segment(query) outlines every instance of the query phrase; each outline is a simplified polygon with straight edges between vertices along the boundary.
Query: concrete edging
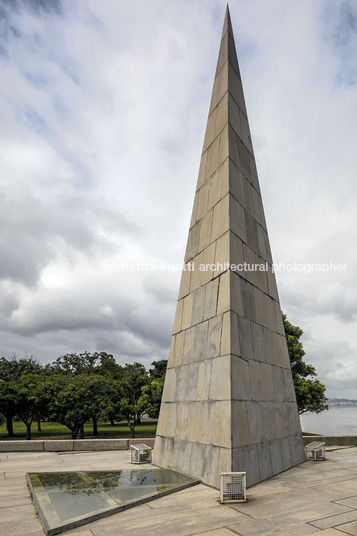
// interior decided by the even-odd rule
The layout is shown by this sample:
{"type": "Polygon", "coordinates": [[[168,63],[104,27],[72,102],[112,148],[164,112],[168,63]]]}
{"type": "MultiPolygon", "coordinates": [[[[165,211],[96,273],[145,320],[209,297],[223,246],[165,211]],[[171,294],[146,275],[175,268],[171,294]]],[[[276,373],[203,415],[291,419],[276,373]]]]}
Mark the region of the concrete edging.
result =
{"type": "Polygon", "coordinates": [[[324,442],[326,446],[357,446],[357,436],[325,436],[317,435],[315,436],[303,436],[304,444],[305,446],[310,443],[314,441],[324,442]]]}
{"type": "MultiPolygon", "coordinates": [[[[144,443],[153,448],[155,442],[155,438],[137,438],[133,439],[88,439],[66,440],[30,440],[0,441],[0,452],[65,452],[120,450],[128,450],[132,444],[144,443]]],[[[357,446],[357,436],[325,436],[317,435],[315,436],[303,436],[305,446],[314,441],[325,442],[326,446],[357,446]]]]}
{"type": "Polygon", "coordinates": [[[95,451],[118,450],[128,450],[132,444],[144,443],[150,447],[154,446],[155,438],[136,438],[134,439],[88,439],[66,440],[30,440],[0,441],[0,452],[63,452],[95,451]]]}

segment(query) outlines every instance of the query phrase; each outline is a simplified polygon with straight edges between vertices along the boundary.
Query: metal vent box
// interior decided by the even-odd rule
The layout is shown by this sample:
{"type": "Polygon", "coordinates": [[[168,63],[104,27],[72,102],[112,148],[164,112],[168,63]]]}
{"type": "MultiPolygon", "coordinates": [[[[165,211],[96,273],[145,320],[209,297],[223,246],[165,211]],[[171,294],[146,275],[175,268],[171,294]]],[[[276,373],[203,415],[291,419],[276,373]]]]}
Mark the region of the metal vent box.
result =
{"type": "Polygon", "coordinates": [[[220,503],[235,502],[246,502],[246,472],[224,472],[226,473],[221,473],[220,478],[221,487],[220,492],[220,503]]]}
{"type": "Polygon", "coordinates": [[[148,446],[145,444],[137,444],[133,445],[130,445],[131,457],[131,463],[138,463],[136,464],[145,463],[151,463],[152,457],[152,448],[148,446]]]}
{"type": "Polygon", "coordinates": [[[312,460],[316,461],[325,460],[325,444],[326,443],[322,442],[315,441],[305,446],[306,454],[306,456],[308,460],[312,460]]]}

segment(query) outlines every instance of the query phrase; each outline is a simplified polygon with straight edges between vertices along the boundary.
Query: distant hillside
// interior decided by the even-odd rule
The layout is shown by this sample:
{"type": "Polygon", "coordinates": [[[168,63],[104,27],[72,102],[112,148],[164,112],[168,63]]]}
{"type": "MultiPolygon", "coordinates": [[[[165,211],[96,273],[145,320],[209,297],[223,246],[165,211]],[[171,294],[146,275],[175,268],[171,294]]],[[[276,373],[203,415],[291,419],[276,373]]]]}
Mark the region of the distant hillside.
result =
{"type": "Polygon", "coordinates": [[[330,407],[337,406],[357,406],[357,400],[340,398],[335,398],[331,399],[328,399],[328,404],[330,407]]]}

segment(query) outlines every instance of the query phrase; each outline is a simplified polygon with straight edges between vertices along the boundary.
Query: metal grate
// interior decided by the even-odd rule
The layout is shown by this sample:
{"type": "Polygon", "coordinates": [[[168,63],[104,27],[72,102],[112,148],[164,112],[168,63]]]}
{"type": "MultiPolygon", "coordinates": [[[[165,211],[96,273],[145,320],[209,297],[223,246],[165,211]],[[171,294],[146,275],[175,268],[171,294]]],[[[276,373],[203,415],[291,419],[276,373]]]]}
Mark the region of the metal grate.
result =
{"type": "Polygon", "coordinates": [[[325,443],[323,442],[318,442],[316,441],[309,444],[305,447],[306,452],[306,456],[308,460],[312,460],[316,461],[325,460],[325,443]]]}
{"type": "Polygon", "coordinates": [[[151,463],[152,457],[152,448],[148,446],[145,444],[136,444],[134,445],[130,445],[131,457],[131,463],[151,463]]]}
{"type": "Polygon", "coordinates": [[[221,494],[220,501],[221,503],[234,502],[241,502],[246,501],[246,472],[226,472],[220,474],[221,484],[221,494]]]}

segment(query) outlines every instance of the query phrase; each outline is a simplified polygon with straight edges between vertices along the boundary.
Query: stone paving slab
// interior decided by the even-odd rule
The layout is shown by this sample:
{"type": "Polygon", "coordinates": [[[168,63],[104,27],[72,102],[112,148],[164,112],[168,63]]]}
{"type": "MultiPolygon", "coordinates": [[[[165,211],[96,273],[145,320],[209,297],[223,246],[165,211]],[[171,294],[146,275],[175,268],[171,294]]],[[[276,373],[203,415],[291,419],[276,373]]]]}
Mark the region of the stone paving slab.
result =
{"type": "Polygon", "coordinates": [[[357,536],[357,521],[355,521],[351,523],[344,524],[338,527],[339,530],[345,533],[349,534],[353,536],[357,536]]]}
{"type": "MultiPolygon", "coordinates": [[[[326,462],[308,462],[248,489],[248,502],[222,506],[218,501],[219,494],[217,490],[201,484],[65,533],[69,536],[131,536],[136,533],[142,536],[339,536],[347,535],[357,536],[357,462],[357,448],[330,451],[326,462]]],[[[31,502],[25,479],[25,472],[38,471],[87,470],[132,468],[129,451],[82,452],[43,452],[13,452],[1,457],[0,466],[0,536],[43,536],[41,525],[31,502]]],[[[145,463],[142,468],[151,466],[145,463]]]]}

